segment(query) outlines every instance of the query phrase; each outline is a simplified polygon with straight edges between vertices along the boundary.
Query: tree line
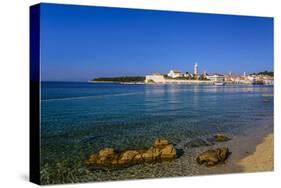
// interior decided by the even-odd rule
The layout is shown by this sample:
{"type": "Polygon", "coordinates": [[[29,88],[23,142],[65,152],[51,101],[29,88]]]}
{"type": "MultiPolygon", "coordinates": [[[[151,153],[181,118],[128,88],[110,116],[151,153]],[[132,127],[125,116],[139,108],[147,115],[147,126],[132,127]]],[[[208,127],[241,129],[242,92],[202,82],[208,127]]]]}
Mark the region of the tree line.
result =
{"type": "Polygon", "coordinates": [[[261,75],[274,76],[274,72],[272,71],[262,71],[264,72],[253,73],[250,75],[261,75]]]}
{"type": "Polygon", "coordinates": [[[114,82],[143,82],[145,81],[145,77],[141,76],[126,76],[122,77],[104,77],[94,78],[93,81],[99,81],[114,82]]]}

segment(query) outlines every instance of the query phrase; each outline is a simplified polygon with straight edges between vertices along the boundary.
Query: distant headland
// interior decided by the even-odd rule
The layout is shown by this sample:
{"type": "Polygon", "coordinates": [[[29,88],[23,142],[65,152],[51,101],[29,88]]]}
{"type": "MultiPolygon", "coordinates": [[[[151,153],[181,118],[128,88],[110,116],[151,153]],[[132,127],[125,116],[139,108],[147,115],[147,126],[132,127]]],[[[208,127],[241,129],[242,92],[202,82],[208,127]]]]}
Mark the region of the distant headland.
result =
{"type": "Polygon", "coordinates": [[[93,83],[97,82],[110,83],[145,83],[145,79],[147,79],[143,76],[124,76],[120,77],[102,77],[96,78],[88,82],[93,82],[93,83]]]}

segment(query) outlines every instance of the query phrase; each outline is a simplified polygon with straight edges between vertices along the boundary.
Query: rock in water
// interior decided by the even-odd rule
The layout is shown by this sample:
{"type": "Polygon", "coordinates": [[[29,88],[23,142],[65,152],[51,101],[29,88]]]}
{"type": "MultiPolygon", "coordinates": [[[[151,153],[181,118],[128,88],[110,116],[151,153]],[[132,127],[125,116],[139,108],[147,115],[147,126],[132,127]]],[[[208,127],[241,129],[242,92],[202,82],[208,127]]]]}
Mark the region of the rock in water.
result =
{"type": "Polygon", "coordinates": [[[272,101],[269,99],[264,99],[263,102],[268,103],[272,101]]]}
{"type": "Polygon", "coordinates": [[[198,138],[197,138],[193,140],[192,140],[184,145],[186,146],[184,147],[196,147],[209,146],[214,145],[212,142],[206,141],[202,139],[198,138]]]}
{"type": "Polygon", "coordinates": [[[176,150],[173,146],[172,144],[169,144],[165,146],[165,147],[160,150],[161,155],[161,159],[164,160],[174,159],[176,156],[176,150]]]}
{"type": "Polygon", "coordinates": [[[265,93],[267,94],[262,94],[263,97],[273,97],[275,95],[272,93],[265,93]]]}
{"type": "Polygon", "coordinates": [[[153,147],[147,150],[148,151],[143,152],[141,156],[145,162],[151,162],[156,161],[160,158],[160,154],[161,154],[158,148],[153,148],[153,147]]]}
{"type": "Polygon", "coordinates": [[[168,140],[161,138],[160,139],[156,139],[155,144],[154,142],[154,147],[160,148],[165,146],[169,144],[168,140]]]}
{"type": "Polygon", "coordinates": [[[214,136],[215,140],[218,142],[223,142],[228,141],[231,139],[226,136],[222,134],[218,134],[214,136]]]}
{"type": "Polygon", "coordinates": [[[99,156],[103,157],[107,157],[111,155],[114,155],[114,149],[112,148],[105,148],[99,151],[99,156]]]}
{"type": "Polygon", "coordinates": [[[228,148],[224,147],[223,148],[219,148],[212,150],[208,150],[200,154],[199,155],[196,159],[197,163],[201,164],[199,165],[206,163],[204,164],[208,167],[213,166],[221,162],[224,162],[228,157],[231,153],[230,153],[228,148]]]}
{"type": "Polygon", "coordinates": [[[210,142],[225,142],[231,140],[230,138],[222,134],[217,134],[212,137],[213,138],[211,138],[206,139],[210,142]]]}
{"type": "Polygon", "coordinates": [[[177,154],[176,150],[173,145],[168,142],[168,140],[164,139],[157,139],[154,144],[154,145],[149,148],[150,149],[138,150],[127,150],[119,152],[113,150],[115,149],[111,148],[106,148],[102,149],[96,154],[92,154],[86,162],[87,165],[91,167],[103,167],[101,168],[118,167],[129,166],[146,162],[149,163],[156,162],[160,162],[166,160],[171,160],[176,158],[177,154]]]}
{"type": "Polygon", "coordinates": [[[125,164],[133,160],[136,155],[140,153],[139,152],[135,150],[128,150],[124,152],[120,155],[120,156],[118,160],[118,164],[125,164]]]}

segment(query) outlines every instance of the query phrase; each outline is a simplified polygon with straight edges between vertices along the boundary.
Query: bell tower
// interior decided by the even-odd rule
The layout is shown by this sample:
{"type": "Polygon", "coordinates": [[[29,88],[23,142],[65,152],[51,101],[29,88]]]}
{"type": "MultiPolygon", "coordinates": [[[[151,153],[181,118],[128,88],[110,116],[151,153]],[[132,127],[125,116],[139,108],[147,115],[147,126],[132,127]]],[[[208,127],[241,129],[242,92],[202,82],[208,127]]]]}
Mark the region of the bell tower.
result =
{"type": "Polygon", "coordinates": [[[199,64],[195,63],[194,68],[194,75],[198,75],[199,73],[198,69],[198,65],[199,64]]]}

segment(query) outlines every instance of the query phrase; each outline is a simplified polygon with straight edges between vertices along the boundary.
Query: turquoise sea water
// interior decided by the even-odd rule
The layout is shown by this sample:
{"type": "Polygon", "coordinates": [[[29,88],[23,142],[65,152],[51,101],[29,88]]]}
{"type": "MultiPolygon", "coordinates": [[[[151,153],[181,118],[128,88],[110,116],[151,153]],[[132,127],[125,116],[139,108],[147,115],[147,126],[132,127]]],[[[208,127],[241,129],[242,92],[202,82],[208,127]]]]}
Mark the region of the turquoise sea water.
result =
{"type": "MultiPolygon", "coordinates": [[[[104,147],[112,147],[120,150],[131,148],[142,148],[149,147],[156,138],[163,137],[174,143],[176,147],[181,147],[184,142],[196,137],[207,137],[216,133],[225,133],[234,139],[265,128],[273,126],[273,97],[262,97],[263,93],[273,93],[273,86],[234,85],[218,86],[178,85],[174,84],[166,85],[124,84],[65,82],[42,82],[41,87],[41,157],[42,171],[46,166],[50,169],[54,165],[63,161],[72,161],[68,168],[75,168],[75,163],[80,164],[83,169],[83,162],[88,155],[95,152],[104,147]]],[[[160,176],[200,174],[197,166],[186,151],[183,157],[177,161],[170,163],[169,172],[156,174],[155,169],[165,168],[160,163],[155,166],[145,166],[140,165],[116,172],[89,172],[85,178],[83,174],[77,178],[82,181],[95,180],[104,180],[128,178],[156,177],[160,176]],[[186,166],[180,172],[174,172],[181,164],[186,166]],[[134,172],[134,176],[129,177],[127,172],[134,172]],[[144,173],[138,169],[146,169],[144,173]]]]}

